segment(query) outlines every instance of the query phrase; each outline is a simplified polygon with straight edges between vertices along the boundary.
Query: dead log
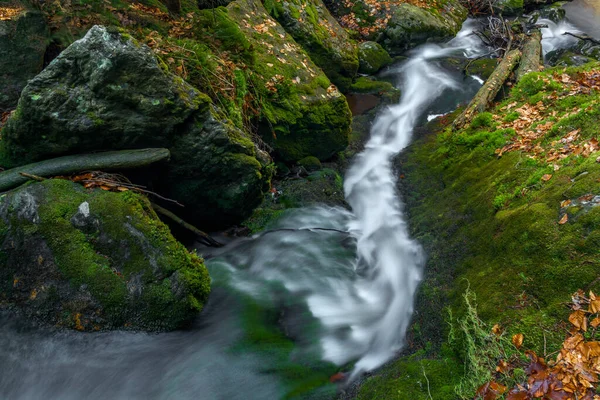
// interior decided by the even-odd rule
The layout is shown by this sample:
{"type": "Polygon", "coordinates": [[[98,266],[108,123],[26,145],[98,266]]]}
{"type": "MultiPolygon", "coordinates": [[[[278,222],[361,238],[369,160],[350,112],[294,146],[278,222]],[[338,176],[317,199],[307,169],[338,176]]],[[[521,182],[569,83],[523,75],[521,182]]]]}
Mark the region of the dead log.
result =
{"type": "Polygon", "coordinates": [[[0,172],[0,193],[14,188],[30,180],[28,176],[49,177],[60,175],[67,175],[92,170],[121,170],[142,167],[169,158],[170,154],[169,150],[164,148],[149,148],[151,149],[128,150],[114,151],[98,153],[66,156],[34,163],[0,172]]]}
{"type": "Polygon", "coordinates": [[[211,247],[221,247],[225,245],[217,241],[209,235],[190,224],[185,221],[170,211],[152,202],[151,204],[154,210],[159,214],[169,219],[196,235],[199,241],[204,244],[211,247]]]}
{"type": "Polygon", "coordinates": [[[460,129],[470,122],[477,113],[484,112],[489,106],[500,90],[502,86],[517,64],[521,56],[521,50],[512,50],[507,54],[469,104],[458,118],[453,122],[453,129],[460,129]]]}
{"type": "Polygon", "coordinates": [[[541,46],[542,35],[540,31],[536,30],[526,39],[523,48],[522,56],[516,74],[516,80],[519,82],[524,75],[530,72],[538,72],[540,68],[542,56],[542,44],[541,46]]]}

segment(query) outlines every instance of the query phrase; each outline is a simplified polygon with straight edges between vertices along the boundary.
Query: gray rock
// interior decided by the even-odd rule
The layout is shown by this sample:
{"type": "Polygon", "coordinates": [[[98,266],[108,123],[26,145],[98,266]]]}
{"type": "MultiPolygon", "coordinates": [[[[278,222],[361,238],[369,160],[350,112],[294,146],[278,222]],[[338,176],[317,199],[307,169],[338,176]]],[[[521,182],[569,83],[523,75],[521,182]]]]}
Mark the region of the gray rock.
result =
{"type": "Polygon", "coordinates": [[[109,28],[95,26],[80,40],[75,42],[58,56],[43,72],[31,80],[23,92],[16,111],[6,124],[0,144],[0,165],[11,167],[67,154],[106,150],[151,147],[166,147],[171,150],[172,162],[155,178],[162,190],[187,206],[188,214],[194,222],[204,227],[217,227],[241,221],[260,203],[270,177],[270,158],[258,150],[245,132],[235,128],[230,121],[217,117],[220,113],[211,103],[209,98],[178,77],[163,70],[150,49],[127,36],[109,28]]]}

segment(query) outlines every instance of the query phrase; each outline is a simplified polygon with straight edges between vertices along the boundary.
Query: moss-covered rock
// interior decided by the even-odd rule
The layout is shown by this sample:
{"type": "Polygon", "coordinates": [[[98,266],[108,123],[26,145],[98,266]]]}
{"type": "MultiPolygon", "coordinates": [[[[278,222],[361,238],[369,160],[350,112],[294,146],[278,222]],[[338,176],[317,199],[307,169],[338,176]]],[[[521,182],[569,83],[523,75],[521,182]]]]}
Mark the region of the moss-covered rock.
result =
{"type": "Polygon", "coordinates": [[[447,0],[442,2],[439,8],[426,9],[404,2],[394,9],[387,24],[383,28],[376,40],[392,55],[396,55],[426,41],[445,38],[453,36],[458,32],[467,16],[467,10],[456,0],[447,0]]]}
{"type": "Polygon", "coordinates": [[[7,20],[0,21],[0,83],[0,113],[16,107],[21,92],[28,80],[32,78],[42,70],[44,62],[44,56],[48,43],[49,33],[43,13],[32,11],[24,11],[7,20]]]}
{"type": "Polygon", "coordinates": [[[392,59],[384,48],[379,43],[370,41],[360,43],[358,52],[359,62],[359,72],[365,74],[373,74],[392,63],[392,59]]]}
{"type": "Polygon", "coordinates": [[[356,44],[330,13],[321,0],[264,0],[263,3],[266,9],[303,48],[307,52],[314,63],[323,70],[330,80],[343,92],[347,91],[358,69],[359,63],[356,44]]]}
{"type": "Polygon", "coordinates": [[[3,195],[0,199],[0,303],[12,305],[38,320],[59,326],[89,331],[118,328],[157,330],[171,330],[187,324],[201,310],[210,290],[210,279],[202,260],[189,252],[171,236],[169,229],[157,218],[146,198],[130,192],[117,193],[86,189],[67,180],[48,180],[41,183],[30,184],[3,195]]]}
{"type": "Polygon", "coordinates": [[[345,98],[313,62],[308,55],[283,28],[280,24],[270,17],[263,5],[257,0],[236,0],[227,6],[229,18],[233,19],[244,33],[246,39],[254,49],[263,49],[254,53],[255,62],[251,65],[259,84],[269,89],[267,97],[263,100],[259,130],[263,139],[273,147],[278,155],[285,161],[296,161],[311,155],[323,160],[329,158],[347,146],[351,120],[351,114],[345,98]]]}
{"type": "Polygon", "coordinates": [[[308,171],[315,171],[321,169],[322,167],[321,163],[318,158],[317,158],[313,156],[308,156],[298,161],[298,165],[304,168],[308,171]]]}
{"type": "Polygon", "coordinates": [[[112,29],[96,26],[91,29],[86,36],[69,47],[50,65],[27,85],[20,100],[17,110],[7,123],[0,144],[0,158],[6,168],[66,154],[105,150],[150,147],[168,147],[172,152],[172,161],[155,180],[163,191],[186,204],[187,215],[200,226],[217,227],[238,222],[249,215],[253,207],[259,204],[270,179],[269,156],[257,149],[246,133],[227,120],[208,97],[178,77],[164,71],[149,48],[140,44],[129,36],[112,29]]]}

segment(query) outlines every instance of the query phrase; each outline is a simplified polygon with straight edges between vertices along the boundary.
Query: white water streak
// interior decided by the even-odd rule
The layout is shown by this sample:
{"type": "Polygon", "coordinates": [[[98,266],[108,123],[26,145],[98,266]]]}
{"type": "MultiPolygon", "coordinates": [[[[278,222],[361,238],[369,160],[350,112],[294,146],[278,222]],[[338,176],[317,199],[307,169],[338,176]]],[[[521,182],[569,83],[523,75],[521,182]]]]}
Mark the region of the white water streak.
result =
{"type": "Polygon", "coordinates": [[[346,175],[344,188],[347,202],[351,205],[355,217],[349,224],[349,229],[357,238],[357,265],[363,267],[366,272],[353,281],[353,292],[359,296],[348,296],[348,287],[340,287],[341,291],[315,294],[309,298],[310,310],[331,330],[331,334],[324,337],[322,343],[326,359],[339,364],[358,358],[353,374],[376,368],[391,358],[402,347],[405,335],[413,310],[414,295],[421,277],[424,258],[420,245],[410,238],[403,211],[403,206],[398,196],[392,162],[394,157],[410,143],[413,129],[424,109],[448,88],[457,88],[458,84],[432,60],[458,53],[470,56],[478,54],[477,39],[469,35],[472,29],[467,23],[460,35],[446,46],[429,45],[421,47],[397,72],[402,78],[403,95],[400,103],[390,108],[377,118],[371,130],[371,137],[364,150],[356,159],[346,175]],[[346,326],[350,334],[340,335],[339,330],[346,326]]]}

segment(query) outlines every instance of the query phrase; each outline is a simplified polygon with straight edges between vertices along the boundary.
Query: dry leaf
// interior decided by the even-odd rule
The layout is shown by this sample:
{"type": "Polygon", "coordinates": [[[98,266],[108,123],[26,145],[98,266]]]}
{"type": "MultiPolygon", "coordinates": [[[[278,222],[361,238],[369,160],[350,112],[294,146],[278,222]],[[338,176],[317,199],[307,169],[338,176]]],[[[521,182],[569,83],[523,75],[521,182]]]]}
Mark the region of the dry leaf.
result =
{"type": "Polygon", "coordinates": [[[524,335],[520,333],[512,336],[512,342],[514,346],[518,349],[522,346],[524,338],[524,335]]]}
{"type": "Polygon", "coordinates": [[[561,225],[562,225],[568,222],[568,214],[565,213],[563,217],[560,219],[558,223],[561,225]]]}
{"type": "Polygon", "coordinates": [[[550,180],[551,179],[553,175],[551,174],[546,174],[542,176],[541,179],[546,182],[550,180]]]}

